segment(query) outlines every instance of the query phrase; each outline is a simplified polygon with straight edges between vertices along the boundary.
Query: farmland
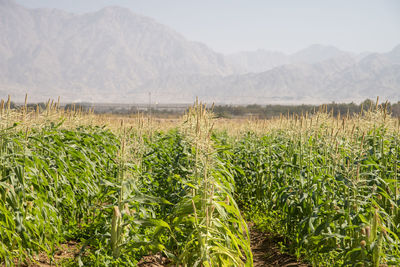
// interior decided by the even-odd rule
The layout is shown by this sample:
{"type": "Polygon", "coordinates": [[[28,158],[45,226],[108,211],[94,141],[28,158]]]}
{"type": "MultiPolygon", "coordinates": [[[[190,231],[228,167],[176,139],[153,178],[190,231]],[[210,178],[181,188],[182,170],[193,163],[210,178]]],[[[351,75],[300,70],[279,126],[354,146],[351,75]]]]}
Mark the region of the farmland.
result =
{"type": "Polygon", "coordinates": [[[316,266],[363,266],[400,265],[400,234],[399,189],[400,173],[400,120],[391,116],[384,105],[374,104],[360,114],[352,116],[345,114],[335,116],[323,106],[314,113],[290,116],[286,115],[267,120],[229,120],[215,119],[212,111],[197,103],[179,120],[159,120],[138,115],[134,117],[121,117],[83,113],[79,110],[61,110],[56,103],[48,103],[45,109],[11,109],[3,100],[0,113],[0,262],[6,266],[56,264],[62,266],[136,266],[142,259],[151,255],[160,255],[170,266],[253,266],[250,223],[260,232],[273,233],[281,238],[281,250],[306,263],[316,266]],[[70,257],[57,258],[61,247],[73,243],[76,250],[70,257]]]}

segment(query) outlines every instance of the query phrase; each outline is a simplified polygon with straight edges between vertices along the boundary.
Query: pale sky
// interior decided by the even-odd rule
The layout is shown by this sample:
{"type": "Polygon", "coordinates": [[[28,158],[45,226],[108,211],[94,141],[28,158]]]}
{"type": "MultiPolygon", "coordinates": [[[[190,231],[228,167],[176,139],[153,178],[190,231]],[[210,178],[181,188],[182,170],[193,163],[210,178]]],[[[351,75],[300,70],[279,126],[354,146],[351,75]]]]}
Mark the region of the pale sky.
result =
{"type": "Polygon", "coordinates": [[[227,53],[249,50],[263,49],[281,51],[288,53],[294,52],[313,44],[320,44],[333,45],[341,49],[354,52],[370,51],[375,52],[385,52],[391,50],[395,45],[400,44],[400,0],[253,0],[15,0],[25,7],[42,7],[63,9],[75,13],[93,12],[107,6],[121,6],[130,8],[133,12],[150,17],[184,35],[187,39],[204,43],[218,52],[227,53]]]}

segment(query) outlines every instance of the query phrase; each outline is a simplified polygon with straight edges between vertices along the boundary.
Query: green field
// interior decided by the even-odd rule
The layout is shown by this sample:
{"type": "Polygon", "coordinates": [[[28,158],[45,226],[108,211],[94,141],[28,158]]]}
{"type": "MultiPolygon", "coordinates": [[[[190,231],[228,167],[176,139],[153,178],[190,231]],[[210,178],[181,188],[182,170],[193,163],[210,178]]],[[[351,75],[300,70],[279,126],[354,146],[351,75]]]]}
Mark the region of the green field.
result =
{"type": "Polygon", "coordinates": [[[158,120],[140,116],[134,118],[83,114],[78,111],[62,111],[55,105],[48,104],[46,110],[10,109],[2,102],[0,117],[0,260],[5,266],[19,265],[38,266],[135,266],[147,255],[162,255],[170,266],[254,266],[248,224],[254,224],[259,230],[282,237],[281,250],[308,264],[316,266],[400,266],[400,215],[399,211],[400,151],[400,120],[392,117],[382,105],[371,106],[369,110],[354,116],[334,117],[322,107],[317,113],[291,117],[282,116],[269,120],[218,120],[204,106],[197,104],[179,121],[158,120]],[[60,252],[69,243],[75,251],[61,258],[60,252]]]}

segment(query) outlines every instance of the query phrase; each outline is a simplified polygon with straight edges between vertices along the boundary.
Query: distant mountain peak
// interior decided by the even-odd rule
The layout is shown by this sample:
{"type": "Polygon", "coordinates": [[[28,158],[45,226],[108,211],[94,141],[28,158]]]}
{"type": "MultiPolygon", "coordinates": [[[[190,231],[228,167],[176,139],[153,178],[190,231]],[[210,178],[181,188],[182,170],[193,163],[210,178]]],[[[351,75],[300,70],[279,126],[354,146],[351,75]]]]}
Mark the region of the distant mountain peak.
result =
{"type": "Polygon", "coordinates": [[[400,55],[400,44],[396,46],[389,52],[395,54],[400,55]]]}
{"type": "MultiPolygon", "coordinates": [[[[0,94],[6,92],[17,96],[29,87],[29,93],[41,97],[61,95],[65,101],[78,98],[102,101],[121,101],[129,90],[137,90],[145,82],[168,75],[182,76],[187,75],[227,75],[233,72],[222,56],[203,45],[189,41],[175,31],[151,18],[136,14],[128,8],[112,6],[93,12],[77,15],[59,15],[60,11],[56,9],[30,9],[19,5],[10,0],[0,0],[0,16],[6,15],[6,19],[0,19],[0,94]],[[15,5],[19,12],[13,12],[15,5]]],[[[131,99],[138,102],[143,100],[131,99]]]]}
{"type": "Polygon", "coordinates": [[[125,7],[113,6],[109,6],[101,9],[93,13],[92,14],[96,17],[101,20],[110,20],[118,22],[124,21],[124,25],[132,24],[129,26],[135,26],[140,27],[145,24],[150,25],[154,25],[156,24],[165,31],[168,27],[159,23],[152,18],[141,15],[134,12],[130,9],[125,7]]]}
{"type": "Polygon", "coordinates": [[[312,44],[310,45],[303,50],[308,49],[330,49],[339,50],[338,48],[332,45],[320,44],[312,44]]]}
{"type": "Polygon", "coordinates": [[[292,55],[293,56],[304,54],[308,54],[325,53],[330,55],[332,54],[336,54],[343,53],[343,51],[332,45],[314,44],[313,44],[309,46],[301,50],[300,50],[292,55]]]}
{"type": "Polygon", "coordinates": [[[265,49],[259,49],[255,51],[247,52],[241,52],[227,56],[228,60],[237,68],[240,73],[255,72],[263,72],[279,66],[290,64],[313,64],[336,58],[346,58],[355,56],[348,52],[342,51],[334,46],[330,45],[313,44],[295,53],[290,55],[280,52],[264,50],[265,49]]]}
{"type": "Polygon", "coordinates": [[[400,44],[396,46],[388,53],[387,54],[387,55],[392,62],[398,64],[400,64],[400,44]]]}
{"type": "Polygon", "coordinates": [[[351,54],[349,53],[341,50],[336,47],[331,45],[314,44],[293,54],[291,56],[294,62],[298,63],[302,63],[311,64],[326,60],[330,58],[341,56],[345,54],[351,54]]]}
{"type": "Polygon", "coordinates": [[[118,14],[122,13],[129,14],[133,14],[133,12],[128,8],[121,7],[117,6],[108,6],[103,8],[98,12],[105,13],[109,13],[118,14]]]}
{"type": "Polygon", "coordinates": [[[15,0],[0,0],[0,6],[15,6],[16,4],[15,0]]]}

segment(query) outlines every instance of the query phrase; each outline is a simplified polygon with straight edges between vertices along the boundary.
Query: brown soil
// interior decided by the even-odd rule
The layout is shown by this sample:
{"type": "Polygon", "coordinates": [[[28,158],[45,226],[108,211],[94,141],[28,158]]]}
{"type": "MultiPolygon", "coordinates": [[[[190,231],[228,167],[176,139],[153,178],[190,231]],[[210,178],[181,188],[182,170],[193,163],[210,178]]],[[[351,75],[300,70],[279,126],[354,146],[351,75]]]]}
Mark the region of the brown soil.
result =
{"type": "MultiPolygon", "coordinates": [[[[307,267],[311,265],[302,263],[296,260],[296,258],[280,251],[278,243],[283,241],[282,237],[260,231],[254,225],[249,224],[251,243],[251,247],[253,255],[254,267],[269,267],[273,266],[286,267],[292,267],[296,266],[303,267],[307,267]]],[[[32,263],[27,266],[39,267],[60,266],[64,260],[74,259],[80,248],[79,244],[75,242],[69,242],[60,245],[55,254],[53,263],[47,256],[47,255],[43,253],[38,256],[37,263],[32,263]]],[[[157,267],[172,266],[167,258],[163,257],[161,253],[156,254],[143,257],[138,263],[138,267],[157,267]]]]}
{"type": "Polygon", "coordinates": [[[256,229],[255,226],[249,225],[250,230],[251,246],[252,249],[254,266],[256,267],[275,266],[285,267],[294,266],[307,267],[311,265],[298,262],[295,257],[281,252],[279,248],[279,242],[283,242],[283,238],[272,234],[262,232],[256,229]]]}
{"type": "Polygon", "coordinates": [[[69,242],[61,244],[60,246],[55,253],[54,257],[54,261],[50,261],[49,257],[44,253],[41,253],[38,258],[37,263],[32,263],[28,266],[41,267],[58,266],[62,266],[62,262],[66,260],[70,260],[75,258],[75,257],[79,252],[80,247],[78,243],[77,242],[69,241],[69,242]]]}
{"type": "Polygon", "coordinates": [[[168,266],[169,260],[165,257],[162,256],[161,253],[157,253],[156,255],[152,255],[143,257],[139,262],[138,265],[138,267],[159,267],[168,266]]]}
{"type": "MultiPolygon", "coordinates": [[[[249,226],[251,242],[251,247],[253,255],[253,259],[254,267],[270,267],[274,266],[285,267],[292,267],[296,266],[303,267],[307,267],[311,265],[302,263],[296,260],[296,258],[290,255],[281,252],[279,248],[279,242],[283,242],[282,238],[272,234],[264,233],[256,229],[256,227],[251,224],[249,226]]],[[[141,259],[138,264],[139,267],[161,267],[170,266],[168,260],[159,253],[155,255],[146,256],[141,259]]]]}

